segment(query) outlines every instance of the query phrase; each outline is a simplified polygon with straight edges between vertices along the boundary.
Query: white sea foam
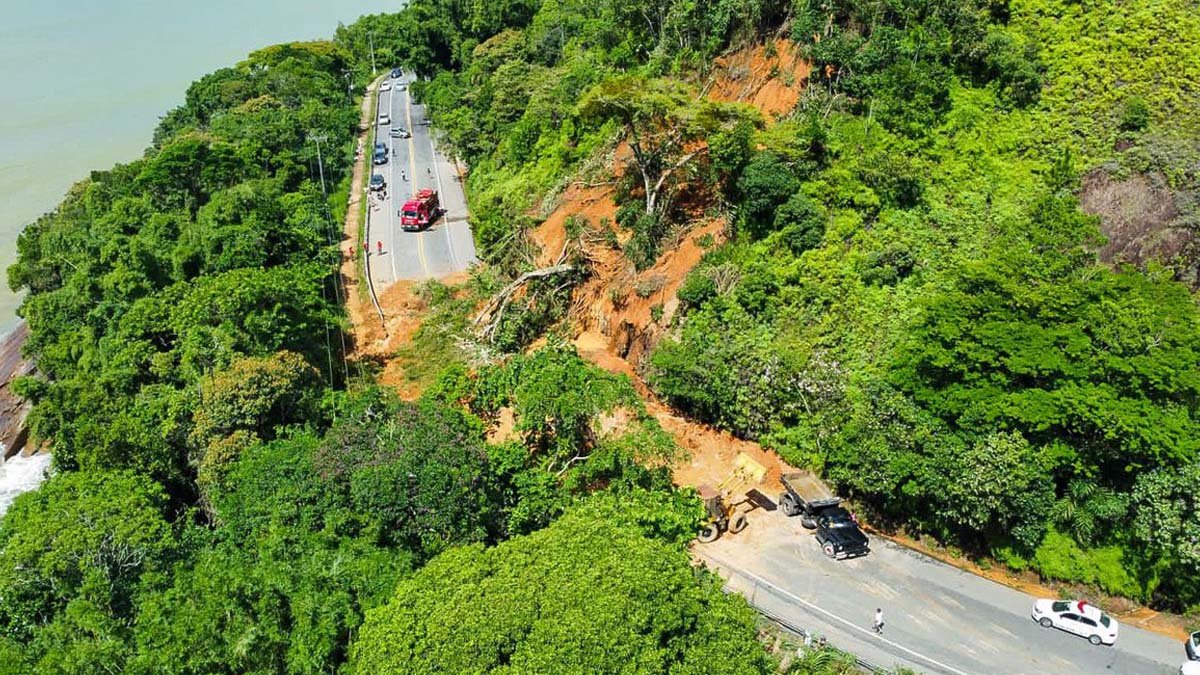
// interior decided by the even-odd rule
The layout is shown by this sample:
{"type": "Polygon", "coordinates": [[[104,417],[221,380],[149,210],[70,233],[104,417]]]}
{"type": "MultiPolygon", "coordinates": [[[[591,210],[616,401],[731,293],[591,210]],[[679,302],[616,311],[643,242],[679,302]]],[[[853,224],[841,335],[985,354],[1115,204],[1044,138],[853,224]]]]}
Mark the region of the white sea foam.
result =
{"type": "MultiPolygon", "coordinates": [[[[26,457],[17,455],[0,464],[0,517],[4,514],[15,498],[22,493],[35,489],[43,481],[51,459],[50,455],[44,453],[26,457]]],[[[4,446],[0,443],[0,453],[4,446]]]]}

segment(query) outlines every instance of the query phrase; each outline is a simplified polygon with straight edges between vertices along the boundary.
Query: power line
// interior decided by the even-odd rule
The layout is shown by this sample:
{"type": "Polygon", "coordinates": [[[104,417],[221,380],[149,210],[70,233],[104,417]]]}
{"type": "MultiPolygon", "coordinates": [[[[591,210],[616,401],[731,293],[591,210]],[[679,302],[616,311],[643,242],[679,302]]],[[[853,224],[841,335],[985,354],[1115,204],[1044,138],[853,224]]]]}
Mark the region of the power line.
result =
{"type": "MultiPolygon", "coordinates": [[[[323,159],[320,143],[328,137],[318,134],[310,136],[316,145],[319,172],[323,199],[323,205],[322,209],[326,222],[327,243],[332,247],[337,247],[339,252],[339,268],[335,271],[334,280],[335,297],[338,307],[345,308],[345,295],[342,284],[340,264],[341,260],[340,249],[337,245],[336,230],[330,209],[323,167],[323,159]]],[[[348,352],[344,330],[339,330],[338,334],[341,345],[341,356],[343,363],[343,371],[345,382],[349,385],[350,377],[348,363],[348,352]]],[[[330,371],[332,380],[332,363],[330,363],[330,371]]],[[[328,342],[328,325],[326,331],[328,342]]]]}

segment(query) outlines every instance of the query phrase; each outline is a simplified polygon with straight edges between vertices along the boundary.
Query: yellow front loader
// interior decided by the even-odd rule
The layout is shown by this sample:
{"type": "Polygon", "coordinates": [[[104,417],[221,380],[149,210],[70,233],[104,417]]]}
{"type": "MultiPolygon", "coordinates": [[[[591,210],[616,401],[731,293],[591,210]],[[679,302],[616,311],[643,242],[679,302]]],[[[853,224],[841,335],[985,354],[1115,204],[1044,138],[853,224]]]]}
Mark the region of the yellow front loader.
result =
{"type": "Polygon", "coordinates": [[[766,473],[766,468],[744,453],[739,453],[735,459],[734,468],[730,475],[715,487],[705,484],[698,488],[699,494],[705,505],[707,520],[697,538],[702,543],[708,543],[716,540],[725,532],[736,534],[745,528],[748,522],[746,513],[757,506],[748,494],[752,487],[761,483],[766,473]]]}

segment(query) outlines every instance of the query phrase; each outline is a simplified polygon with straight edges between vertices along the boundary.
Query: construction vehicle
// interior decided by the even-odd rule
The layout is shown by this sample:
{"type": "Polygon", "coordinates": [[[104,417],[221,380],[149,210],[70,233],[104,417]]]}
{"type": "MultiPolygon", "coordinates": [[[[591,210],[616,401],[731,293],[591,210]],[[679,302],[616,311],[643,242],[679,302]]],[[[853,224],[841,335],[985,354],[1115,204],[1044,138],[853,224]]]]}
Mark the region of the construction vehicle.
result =
{"type": "Polygon", "coordinates": [[[421,189],[411,198],[405,202],[400,211],[401,228],[406,231],[418,231],[435,222],[442,213],[437,192],[431,189],[421,189]]]}
{"type": "Polygon", "coordinates": [[[780,507],[788,517],[800,515],[802,527],[816,530],[816,538],[825,555],[838,559],[869,554],[869,539],[862,532],[853,514],[838,505],[843,501],[832,490],[813,474],[806,472],[793,472],[782,475],[780,479],[785,491],[779,498],[780,507]]]}
{"type": "Polygon", "coordinates": [[[743,530],[748,524],[747,513],[761,504],[757,490],[749,489],[754,485],[761,483],[766,473],[766,468],[744,453],[739,453],[734,462],[735,467],[729,476],[715,487],[705,484],[698,488],[699,494],[705,505],[707,521],[702,527],[697,539],[702,543],[708,543],[716,540],[725,532],[735,534],[743,530]]]}
{"type": "Polygon", "coordinates": [[[790,517],[800,515],[804,526],[809,529],[814,529],[817,513],[823,509],[837,506],[842,500],[816,476],[808,472],[794,472],[782,475],[780,480],[785,489],[779,500],[780,506],[786,515],[790,517]]]}

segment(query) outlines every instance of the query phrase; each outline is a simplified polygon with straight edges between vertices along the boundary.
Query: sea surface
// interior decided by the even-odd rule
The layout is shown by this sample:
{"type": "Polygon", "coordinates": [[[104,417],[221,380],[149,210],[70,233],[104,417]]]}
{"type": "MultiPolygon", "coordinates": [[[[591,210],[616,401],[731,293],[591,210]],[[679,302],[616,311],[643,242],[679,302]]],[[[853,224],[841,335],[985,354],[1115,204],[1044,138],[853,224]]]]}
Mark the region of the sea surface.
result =
{"type": "Polygon", "coordinates": [[[233,64],[255,49],[280,42],[331,37],[339,22],[348,23],[365,14],[398,11],[404,2],[397,0],[0,0],[0,336],[14,327],[20,299],[8,289],[6,270],[16,257],[16,239],[23,227],[56,206],[68,188],[91,171],[138,158],[149,143],[159,117],[183,102],[187,85],[206,73],[233,64]]]}

